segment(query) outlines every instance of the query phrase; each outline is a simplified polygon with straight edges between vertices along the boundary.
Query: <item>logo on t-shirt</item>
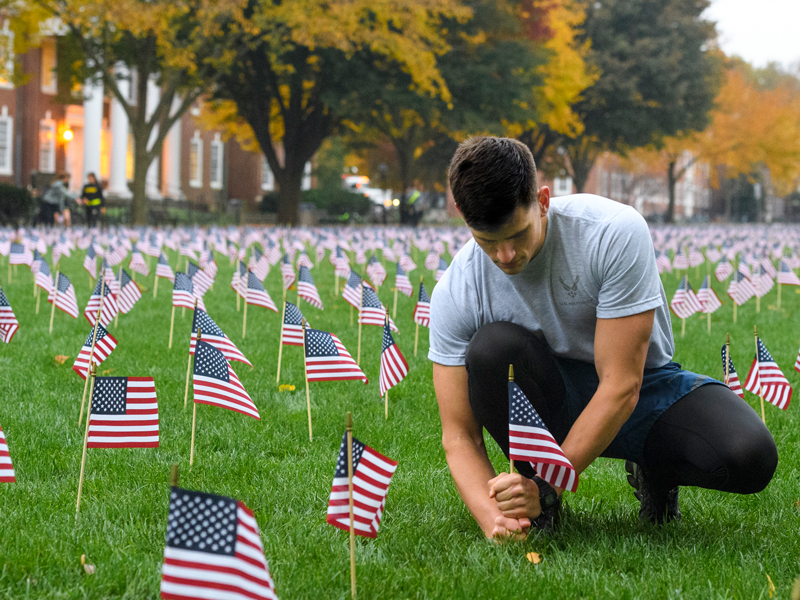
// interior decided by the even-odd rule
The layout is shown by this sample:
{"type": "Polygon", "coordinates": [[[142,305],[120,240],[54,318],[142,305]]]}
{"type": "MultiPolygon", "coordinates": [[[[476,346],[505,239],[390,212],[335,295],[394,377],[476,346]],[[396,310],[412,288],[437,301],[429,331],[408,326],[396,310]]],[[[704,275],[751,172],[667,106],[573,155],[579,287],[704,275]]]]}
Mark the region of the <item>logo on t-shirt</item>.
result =
{"type": "Polygon", "coordinates": [[[576,276],[574,283],[570,284],[565,283],[562,277],[559,276],[560,283],[564,289],[571,298],[576,298],[578,291],[578,284],[579,278],[580,277],[576,276]]]}

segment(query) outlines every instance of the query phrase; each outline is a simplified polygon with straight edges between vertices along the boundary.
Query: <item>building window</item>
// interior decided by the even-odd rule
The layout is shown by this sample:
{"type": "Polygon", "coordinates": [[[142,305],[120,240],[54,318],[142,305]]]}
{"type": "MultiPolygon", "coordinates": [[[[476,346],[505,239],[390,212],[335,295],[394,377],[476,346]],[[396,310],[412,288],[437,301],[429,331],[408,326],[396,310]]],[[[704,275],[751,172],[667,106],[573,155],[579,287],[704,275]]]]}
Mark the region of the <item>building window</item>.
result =
{"type": "Polygon", "coordinates": [[[8,115],[8,110],[7,106],[2,106],[0,113],[0,175],[11,175],[13,171],[12,164],[13,130],[13,118],[8,115]]]}
{"type": "Polygon", "coordinates": [[[40,120],[39,131],[40,142],[39,163],[39,171],[46,173],[55,173],[55,156],[56,146],[55,142],[56,130],[56,123],[51,117],[49,110],[45,119],[40,120]]]}
{"type": "Polygon", "coordinates": [[[201,138],[198,130],[196,130],[193,137],[190,141],[189,164],[190,171],[189,174],[189,187],[198,188],[202,187],[203,142],[201,138]]]}
{"type": "Polygon", "coordinates": [[[41,91],[44,93],[53,94],[57,94],[57,81],[56,68],[57,64],[56,47],[56,38],[50,37],[43,40],[41,48],[41,91]]]}
{"type": "Polygon", "coordinates": [[[9,29],[9,20],[5,20],[0,31],[0,88],[13,88],[12,79],[14,68],[14,53],[13,49],[14,37],[14,32],[9,29]]]}
{"type": "Polygon", "coordinates": [[[220,138],[220,134],[216,132],[214,140],[210,144],[210,157],[209,164],[210,174],[209,172],[210,186],[213,189],[222,189],[223,183],[223,167],[224,145],[220,138]]]}
{"type": "Polygon", "coordinates": [[[554,196],[559,196],[570,195],[572,192],[573,183],[571,177],[567,176],[568,177],[558,177],[554,178],[554,196]]]}
{"type": "Polygon", "coordinates": [[[312,177],[312,165],[310,161],[305,163],[303,177],[301,181],[301,190],[306,191],[311,189],[312,177]]]}
{"type": "Polygon", "coordinates": [[[261,189],[264,191],[274,191],[275,187],[275,180],[274,175],[265,156],[262,155],[261,184],[261,189]]]}

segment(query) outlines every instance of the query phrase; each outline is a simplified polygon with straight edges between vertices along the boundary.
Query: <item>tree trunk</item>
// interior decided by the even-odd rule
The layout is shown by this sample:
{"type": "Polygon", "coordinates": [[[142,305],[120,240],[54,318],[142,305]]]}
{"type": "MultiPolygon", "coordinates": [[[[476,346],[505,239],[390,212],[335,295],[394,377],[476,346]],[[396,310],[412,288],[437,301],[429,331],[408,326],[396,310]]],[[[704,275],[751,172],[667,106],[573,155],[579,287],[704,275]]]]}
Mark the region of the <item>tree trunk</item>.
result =
{"type": "Polygon", "coordinates": [[[145,135],[134,135],[134,160],[133,179],[131,190],[133,195],[131,201],[131,208],[129,217],[130,225],[147,225],[148,209],[148,200],[146,194],[146,182],[147,172],[153,159],[153,155],[148,153],[146,149],[147,140],[145,135]]]}
{"type": "Polygon", "coordinates": [[[299,205],[302,200],[302,183],[303,171],[301,170],[297,173],[292,173],[284,169],[282,175],[278,181],[279,185],[278,208],[278,223],[282,225],[299,225],[299,205]]]}
{"type": "Polygon", "coordinates": [[[665,217],[665,223],[674,223],[675,207],[675,192],[677,180],[675,173],[676,160],[670,160],[667,173],[668,179],[668,197],[669,199],[667,211],[665,217]]]}
{"type": "Polygon", "coordinates": [[[410,206],[408,202],[408,190],[412,185],[411,175],[410,160],[414,160],[409,157],[404,144],[400,143],[400,140],[392,140],[396,143],[394,144],[398,157],[400,172],[401,184],[402,188],[400,198],[400,224],[407,224],[414,223],[410,210],[410,206]]]}

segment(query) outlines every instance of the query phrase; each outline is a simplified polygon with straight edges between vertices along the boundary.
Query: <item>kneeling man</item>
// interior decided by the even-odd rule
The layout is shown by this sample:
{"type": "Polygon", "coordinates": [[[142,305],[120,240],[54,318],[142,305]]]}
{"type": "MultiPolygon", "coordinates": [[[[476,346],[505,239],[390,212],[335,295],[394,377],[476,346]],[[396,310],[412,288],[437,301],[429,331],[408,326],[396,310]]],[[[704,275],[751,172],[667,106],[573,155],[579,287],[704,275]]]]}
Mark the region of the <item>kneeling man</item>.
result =
{"type": "Polygon", "coordinates": [[[457,205],[474,237],[457,255],[432,294],[430,351],[447,461],[461,497],[487,537],[524,536],[532,527],[549,531],[557,521],[562,493],[539,478],[530,464],[516,461],[519,474],[496,474],[488,458],[483,437],[484,427],[508,457],[508,366],[514,364],[515,380],[579,474],[599,456],[622,459],[640,505],[640,519],[658,523],[679,518],[678,486],[694,486],[742,494],[756,493],[768,485],[777,466],[777,449],[770,434],[753,409],[719,381],[684,370],[672,360],[674,347],[666,297],[658,274],[651,237],[644,219],[632,208],[598,196],[582,194],[551,199],[548,187],[539,187],[533,157],[523,144],[507,138],[477,137],[461,143],[452,160],[448,179],[457,205]]]}

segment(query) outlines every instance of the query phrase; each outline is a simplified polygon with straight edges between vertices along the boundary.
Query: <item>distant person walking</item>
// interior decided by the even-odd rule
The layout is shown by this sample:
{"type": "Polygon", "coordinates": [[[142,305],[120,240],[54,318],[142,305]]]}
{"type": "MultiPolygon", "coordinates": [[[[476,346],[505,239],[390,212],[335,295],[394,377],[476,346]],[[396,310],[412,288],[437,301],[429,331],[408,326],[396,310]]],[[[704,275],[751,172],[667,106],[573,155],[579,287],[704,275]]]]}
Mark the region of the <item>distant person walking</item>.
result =
{"type": "Polygon", "coordinates": [[[87,227],[97,227],[98,213],[106,213],[105,202],[102,189],[94,173],[87,174],[88,183],[84,185],[79,202],[86,206],[87,227]]]}
{"type": "Polygon", "coordinates": [[[70,176],[66,173],[61,173],[51,185],[46,189],[41,198],[39,215],[36,220],[40,223],[51,226],[55,225],[56,216],[65,217],[66,201],[71,197],[67,190],[67,186],[70,176]]]}

